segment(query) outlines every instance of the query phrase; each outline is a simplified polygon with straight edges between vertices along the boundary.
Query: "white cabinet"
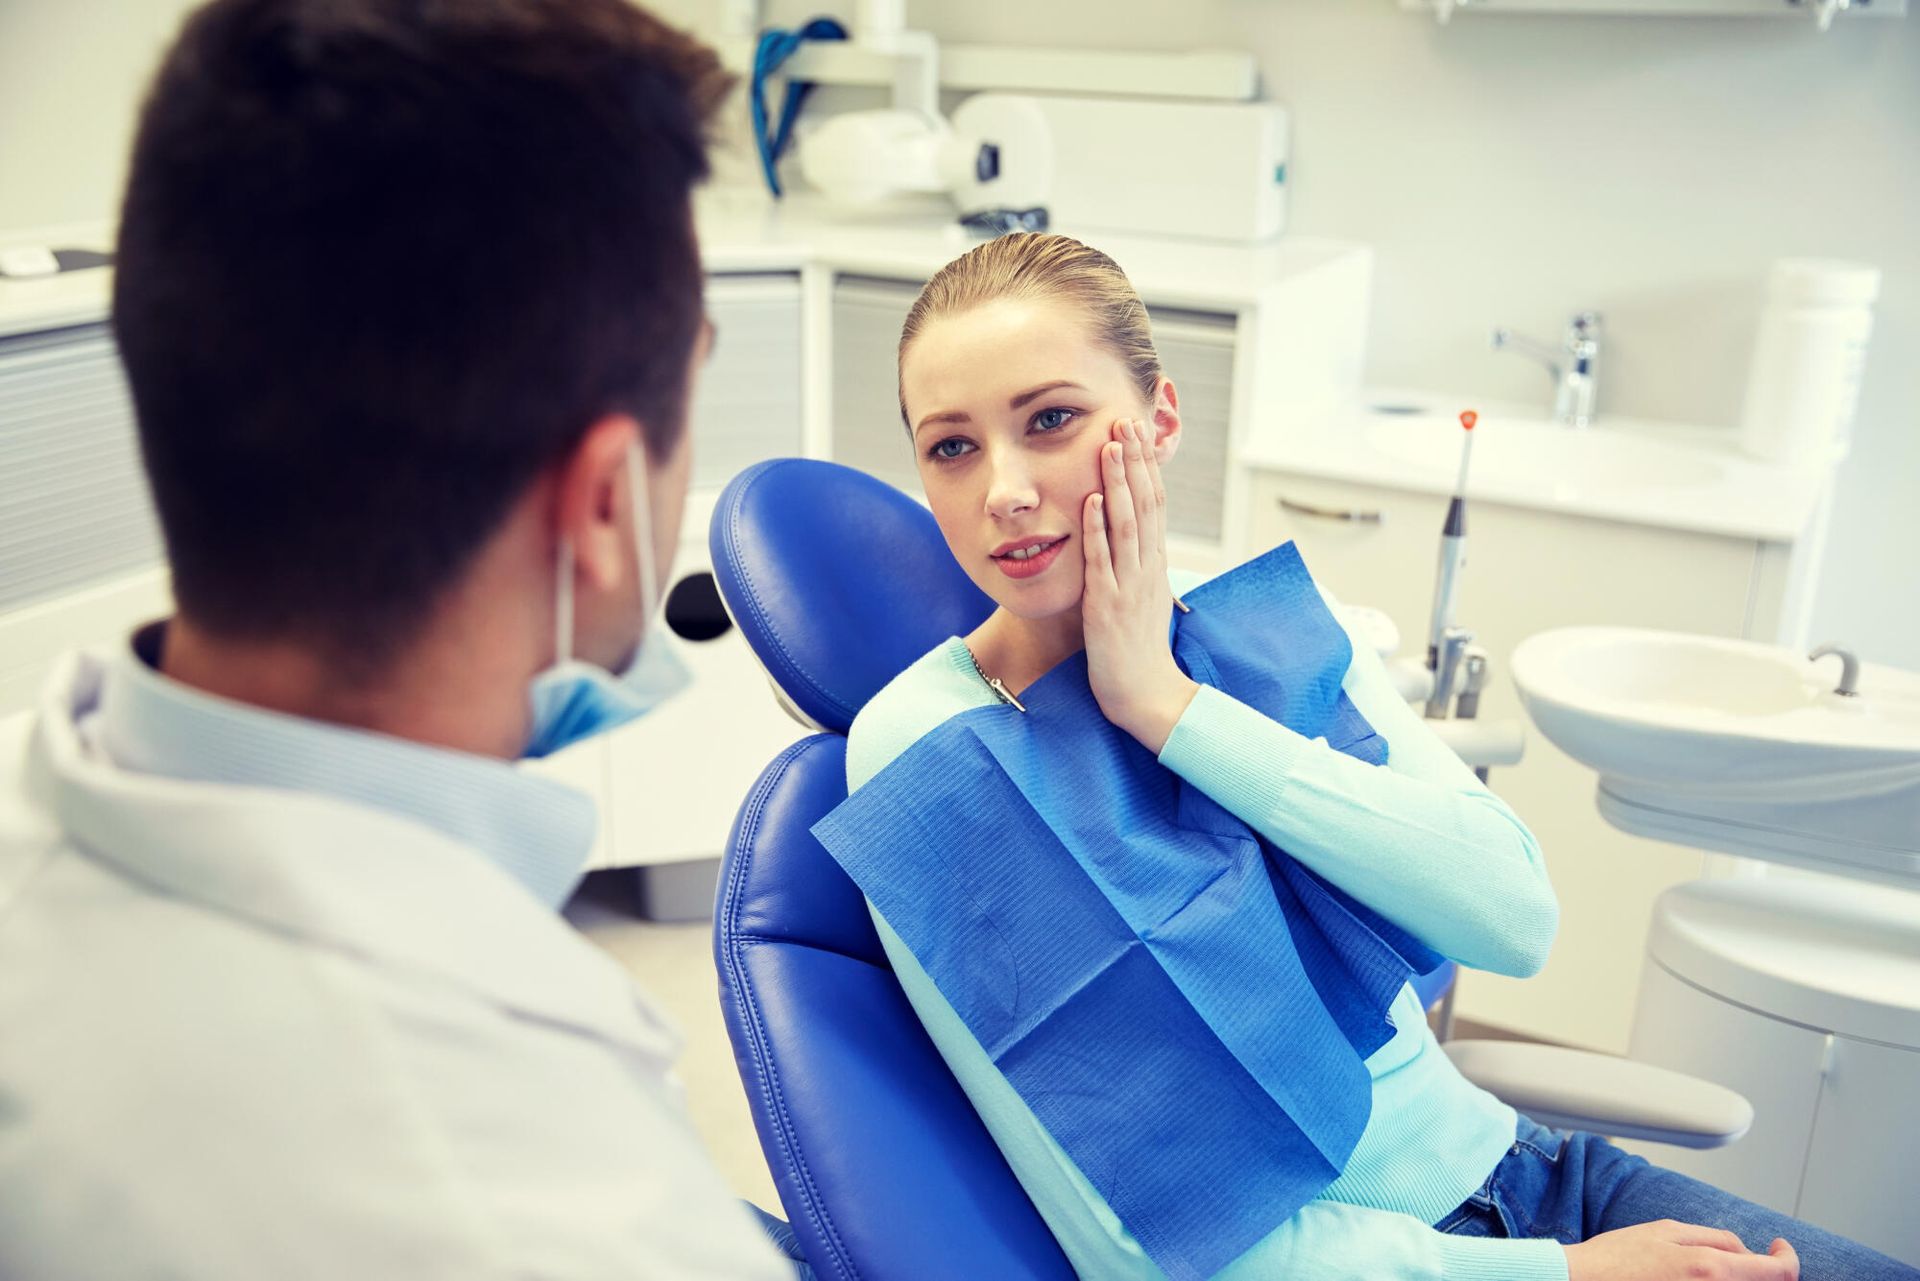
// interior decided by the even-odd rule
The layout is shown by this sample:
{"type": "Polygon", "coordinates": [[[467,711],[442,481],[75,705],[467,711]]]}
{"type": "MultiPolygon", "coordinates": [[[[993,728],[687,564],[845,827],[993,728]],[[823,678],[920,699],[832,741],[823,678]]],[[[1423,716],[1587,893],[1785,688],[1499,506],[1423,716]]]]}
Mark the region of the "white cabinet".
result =
{"type": "Polygon", "coordinates": [[[1634,1058],[1704,1078],[1738,1091],[1754,1106],[1754,1123],[1748,1133],[1726,1148],[1703,1153],[1654,1144],[1626,1145],[1658,1164],[1709,1182],[1750,1200],[1788,1214],[1796,1213],[1804,1161],[1814,1129],[1828,1038],[1825,1032],[1762,1016],[1703,992],[1649,957],[1645,960],[1632,1038],[1634,1058]],[[1727,1061],[1730,1046],[1744,1063],[1727,1061]]]}
{"type": "MultiPolygon", "coordinates": [[[[1749,602],[1770,563],[1767,545],[1739,538],[1681,532],[1476,502],[1469,512],[1469,555],[1457,615],[1489,652],[1495,678],[1482,699],[1482,716],[1524,718],[1509,676],[1511,651],[1524,637],[1549,628],[1581,624],[1617,624],[1732,637],[1771,633],[1764,600],[1749,602]]],[[[1548,1039],[1619,1053],[1626,1047],[1649,915],[1660,891],[1702,874],[1701,852],[1628,836],[1606,825],[1594,805],[1594,775],[1536,734],[1530,734],[1523,762],[1492,774],[1492,785],[1534,832],[1542,846],[1562,909],[1561,930],[1544,974],[1525,982],[1476,972],[1462,978],[1456,1010],[1464,1017],[1548,1039]]],[[[1405,652],[1423,652],[1432,598],[1434,567],[1447,501],[1444,497],[1261,471],[1251,484],[1251,547],[1256,551],[1293,538],[1313,574],[1341,599],[1384,609],[1400,627],[1405,652]]]]}
{"type": "Polygon", "coordinates": [[[807,732],[778,708],[765,676],[736,628],[718,638],[698,643],[675,637],[670,641],[694,675],[690,689],[640,721],[605,736],[606,776],[602,812],[607,841],[596,850],[595,867],[647,866],[719,857],[723,851],[735,816],[756,779],[775,756],[807,732]]]}
{"type": "MultiPolygon", "coordinates": [[[[1920,1048],[1845,1035],[1793,1022],[1704,990],[1701,975],[1678,977],[1649,955],[1631,1042],[1634,1057],[1711,1080],[1743,1093],[1754,1104],[1755,1122],[1749,1134],[1724,1149],[1693,1151],[1653,1145],[1629,1145],[1657,1163],[1845,1236],[1920,1267],[1920,1218],[1914,1215],[1917,1167],[1912,1137],[1920,1131],[1920,1048]]],[[[1888,1000],[1908,996],[1867,982],[1862,984],[1888,1000]]]]}
{"type": "Polygon", "coordinates": [[[157,566],[161,556],[160,540],[141,466],[129,394],[109,326],[98,323],[0,337],[0,522],[0,616],[157,566]]]}
{"type": "Polygon", "coordinates": [[[799,454],[802,448],[802,293],[797,272],[710,276],[706,289],[706,310],[715,327],[715,344],[705,369],[701,371],[689,417],[694,452],[692,483],[695,489],[719,488],[746,466],[766,458],[799,454]]]}
{"type": "Polygon", "coordinates": [[[897,350],[905,319],[924,282],[841,275],[833,280],[831,320],[831,420],[828,427],[834,460],[864,470],[911,494],[920,494],[916,460],[898,405],[897,350]]]}
{"type": "Polygon", "coordinates": [[[1237,317],[1227,314],[1198,312],[1149,306],[1155,342],[1165,375],[1174,382],[1181,409],[1182,438],[1175,462],[1163,472],[1168,495],[1167,522],[1169,536],[1213,546],[1224,542],[1231,459],[1231,419],[1238,326],[1237,317]]]}
{"type": "Polygon", "coordinates": [[[1920,1218],[1915,1215],[1920,1163],[1911,1142],[1920,1131],[1920,1050],[1836,1035],[1821,1082],[1816,1121],[1806,1160],[1797,1215],[1920,1267],[1920,1218]]]}

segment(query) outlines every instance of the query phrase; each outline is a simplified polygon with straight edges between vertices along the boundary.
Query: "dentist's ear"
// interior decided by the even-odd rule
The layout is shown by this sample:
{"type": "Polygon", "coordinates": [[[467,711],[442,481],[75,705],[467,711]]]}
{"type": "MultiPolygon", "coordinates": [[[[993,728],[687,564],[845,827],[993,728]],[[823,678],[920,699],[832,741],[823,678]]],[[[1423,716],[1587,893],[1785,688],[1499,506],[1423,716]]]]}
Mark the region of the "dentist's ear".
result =
{"type": "Polygon", "coordinates": [[[577,585],[602,594],[617,587],[629,573],[633,535],[627,524],[633,506],[625,491],[628,485],[628,452],[639,431],[638,423],[628,415],[610,414],[593,423],[559,465],[555,483],[556,537],[570,541],[577,585]]]}
{"type": "Polygon", "coordinates": [[[1175,384],[1164,376],[1158,380],[1151,411],[1155,458],[1162,465],[1168,462],[1176,452],[1181,436],[1182,427],[1175,384]]]}

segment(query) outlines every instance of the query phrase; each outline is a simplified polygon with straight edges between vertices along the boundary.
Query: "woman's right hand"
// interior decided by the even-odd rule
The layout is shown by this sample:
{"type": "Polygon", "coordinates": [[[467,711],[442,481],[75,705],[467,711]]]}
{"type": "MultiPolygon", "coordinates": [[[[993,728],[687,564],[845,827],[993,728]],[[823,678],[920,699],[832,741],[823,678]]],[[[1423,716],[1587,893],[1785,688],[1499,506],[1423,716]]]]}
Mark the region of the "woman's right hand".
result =
{"type": "Polygon", "coordinates": [[[1665,1220],[1604,1232],[1576,1245],[1565,1246],[1570,1281],[1799,1281],[1798,1256],[1787,1241],[1776,1237],[1766,1254],[1754,1254],[1730,1231],[1665,1220]]]}

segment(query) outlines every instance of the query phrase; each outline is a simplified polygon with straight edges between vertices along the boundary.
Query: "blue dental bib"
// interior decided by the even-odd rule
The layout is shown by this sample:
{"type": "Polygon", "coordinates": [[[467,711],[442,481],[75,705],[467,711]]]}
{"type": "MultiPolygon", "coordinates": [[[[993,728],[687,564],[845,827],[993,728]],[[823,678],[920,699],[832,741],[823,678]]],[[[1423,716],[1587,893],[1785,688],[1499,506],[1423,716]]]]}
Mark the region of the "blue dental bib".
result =
{"type": "MultiPolygon", "coordinates": [[[[812,829],[910,950],[1012,1086],[1151,1257],[1175,1281],[1209,1278],[1275,1229],[1340,1175],[1370,1116],[1371,1079],[1363,1061],[1394,1034],[1386,1011],[1410,976],[1439,964],[1439,955],[1307,869],[1168,768],[1100,713],[1081,654],[1063,662],[1022,694],[1026,714],[1004,704],[963,712],[920,739],[812,829]]],[[[1192,613],[1174,616],[1173,652],[1183,670],[1300,733],[1374,765],[1384,765],[1387,747],[1340,688],[1353,651],[1290,542],[1186,594],[1192,613]]]]}

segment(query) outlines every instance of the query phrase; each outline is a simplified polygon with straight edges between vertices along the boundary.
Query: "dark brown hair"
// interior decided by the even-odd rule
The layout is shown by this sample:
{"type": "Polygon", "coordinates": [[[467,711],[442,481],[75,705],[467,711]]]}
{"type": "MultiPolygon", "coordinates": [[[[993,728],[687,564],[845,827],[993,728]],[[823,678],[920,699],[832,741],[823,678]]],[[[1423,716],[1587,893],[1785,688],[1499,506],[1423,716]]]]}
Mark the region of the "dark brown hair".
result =
{"type": "Polygon", "coordinates": [[[707,172],[705,128],[730,83],[711,51],[623,0],[216,0],[191,15],[156,76],[140,122],[120,226],[113,312],[181,610],[201,627],[227,637],[297,639],[375,664],[407,639],[534,479],[610,411],[635,415],[656,458],[672,450],[684,430],[686,365],[701,322],[702,277],[688,195],[707,172]]]}

